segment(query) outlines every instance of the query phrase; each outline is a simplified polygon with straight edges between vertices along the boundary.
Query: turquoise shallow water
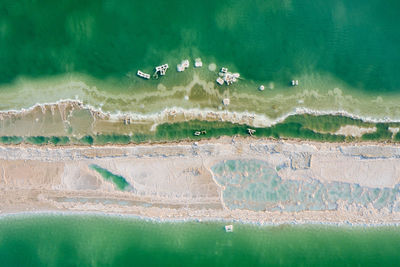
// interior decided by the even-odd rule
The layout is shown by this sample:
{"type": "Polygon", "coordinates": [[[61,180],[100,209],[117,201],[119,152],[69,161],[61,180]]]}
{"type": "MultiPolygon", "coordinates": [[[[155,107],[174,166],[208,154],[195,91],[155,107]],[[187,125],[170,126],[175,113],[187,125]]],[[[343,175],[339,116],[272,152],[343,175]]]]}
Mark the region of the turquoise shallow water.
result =
{"type": "MultiPolygon", "coordinates": [[[[362,186],[356,184],[334,181],[328,183],[313,179],[307,181],[285,180],[280,178],[276,170],[263,161],[253,160],[227,160],[213,166],[212,169],[214,175],[214,179],[223,187],[223,196],[224,202],[229,209],[243,209],[259,211],[281,211],[296,212],[308,210],[337,210],[339,201],[346,205],[355,205],[366,208],[370,205],[376,209],[386,208],[391,212],[400,210],[400,204],[397,200],[400,192],[400,184],[395,185],[394,188],[378,188],[362,186]]],[[[308,168],[311,162],[311,157],[304,161],[297,163],[298,168],[308,168]]],[[[285,163],[278,168],[281,169],[289,168],[285,163]]],[[[296,162],[296,155],[291,160],[296,162]]]]}
{"type": "Polygon", "coordinates": [[[398,227],[379,227],[375,228],[323,226],[267,226],[263,227],[235,224],[234,233],[224,233],[223,223],[155,223],[132,219],[125,219],[113,217],[87,216],[63,216],[34,216],[1,218],[0,223],[0,256],[3,266],[175,266],[349,266],[397,266],[400,259],[400,232],[398,227]]]}
{"type": "Polygon", "coordinates": [[[159,0],[137,1],[96,1],[92,0],[78,1],[5,1],[0,3],[0,74],[0,83],[10,82],[20,75],[35,77],[73,72],[85,73],[100,78],[114,77],[123,80],[128,72],[141,68],[147,69],[168,59],[178,62],[182,56],[204,56],[210,59],[215,59],[218,64],[231,64],[249,80],[272,80],[285,83],[293,76],[299,76],[305,73],[330,74],[361,90],[380,91],[391,91],[400,89],[400,54],[398,50],[400,31],[398,27],[400,20],[397,15],[400,5],[398,1],[344,1],[340,0],[328,1],[318,0],[308,4],[298,0],[290,1],[271,0],[267,1],[201,1],[163,1],[159,0]]]}

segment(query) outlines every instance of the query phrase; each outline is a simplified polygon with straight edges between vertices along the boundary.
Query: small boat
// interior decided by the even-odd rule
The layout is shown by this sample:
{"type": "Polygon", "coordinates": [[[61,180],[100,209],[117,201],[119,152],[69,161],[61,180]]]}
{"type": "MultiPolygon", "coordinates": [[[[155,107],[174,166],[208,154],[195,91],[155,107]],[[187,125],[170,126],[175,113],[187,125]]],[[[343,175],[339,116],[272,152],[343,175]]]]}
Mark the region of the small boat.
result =
{"type": "Polygon", "coordinates": [[[291,83],[292,86],[295,86],[295,80],[292,80],[291,83]]]}
{"type": "Polygon", "coordinates": [[[196,58],[195,61],[194,66],[197,68],[202,67],[203,64],[200,58],[196,58]]]}
{"type": "Polygon", "coordinates": [[[169,65],[168,64],[164,64],[159,66],[158,66],[154,69],[156,70],[155,73],[156,74],[159,72],[162,76],[166,74],[166,72],[169,67],[169,65]]]}
{"type": "Polygon", "coordinates": [[[233,225],[227,225],[224,227],[226,232],[233,232],[233,225]]]}
{"type": "Polygon", "coordinates": [[[180,64],[178,64],[177,66],[177,70],[178,72],[182,72],[186,69],[180,64]]]}
{"type": "Polygon", "coordinates": [[[219,85],[223,85],[224,84],[224,80],[220,77],[219,76],[216,80],[216,81],[219,85]]]}
{"type": "Polygon", "coordinates": [[[189,64],[189,60],[185,59],[186,60],[182,60],[181,64],[183,68],[184,66],[185,69],[189,67],[190,63],[189,64]]]}
{"type": "Polygon", "coordinates": [[[296,87],[299,83],[299,81],[297,79],[295,82],[296,87]]]}
{"type": "Polygon", "coordinates": [[[225,100],[224,98],[222,102],[224,106],[228,106],[230,103],[230,99],[229,98],[225,98],[225,100]]]}
{"type": "Polygon", "coordinates": [[[137,72],[137,76],[138,76],[145,79],[150,79],[150,74],[145,73],[139,70],[137,72]]]}
{"type": "Polygon", "coordinates": [[[199,131],[195,131],[194,134],[196,136],[200,136],[201,134],[201,132],[199,131]]]}
{"type": "Polygon", "coordinates": [[[264,85],[261,85],[259,88],[260,91],[264,91],[265,89],[264,85]]]}
{"type": "Polygon", "coordinates": [[[202,130],[201,133],[203,135],[205,135],[207,133],[206,130],[202,130]]]}

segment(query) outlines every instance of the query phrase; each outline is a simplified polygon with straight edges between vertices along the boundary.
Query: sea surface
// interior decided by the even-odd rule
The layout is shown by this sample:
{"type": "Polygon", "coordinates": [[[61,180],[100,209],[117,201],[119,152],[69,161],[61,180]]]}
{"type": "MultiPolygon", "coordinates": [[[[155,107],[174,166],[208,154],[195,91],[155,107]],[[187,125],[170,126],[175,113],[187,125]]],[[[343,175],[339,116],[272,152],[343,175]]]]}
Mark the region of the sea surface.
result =
{"type": "Polygon", "coordinates": [[[300,0],[199,1],[159,0],[134,1],[130,0],[63,0],[59,1],[1,0],[0,8],[0,110],[28,108],[37,103],[52,103],[62,99],[78,99],[89,105],[113,113],[135,113],[146,114],[176,107],[217,110],[223,108],[221,102],[226,96],[232,99],[227,111],[246,111],[276,118],[300,108],[318,111],[331,111],[340,110],[364,117],[400,120],[400,54],[399,1],[361,0],[317,0],[306,3],[300,0]],[[241,81],[231,86],[217,86],[215,80],[222,65],[241,74],[241,81]],[[138,69],[151,74],[156,66],[167,62],[170,67],[165,77],[148,81],[135,76],[138,69]],[[191,67],[183,73],[178,73],[175,66],[184,59],[189,59],[191,67]],[[193,69],[193,60],[199,56],[203,61],[203,68],[193,69]],[[299,86],[289,86],[292,79],[299,79],[299,86]],[[257,89],[262,83],[267,90],[260,93],[257,89]],[[211,63],[218,67],[215,71],[208,70],[211,63]]]}
{"type": "MultiPolygon", "coordinates": [[[[0,0],[0,111],[28,109],[36,104],[54,103],[60,100],[76,99],[91,107],[113,114],[154,114],[168,108],[220,110],[254,113],[273,120],[300,109],[319,112],[340,111],[366,118],[400,121],[400,1],[390,0],[310,0],[221,0],[217,1],[171,0],[41,0],[0,0]],[[218,86],[215,81],[222,66],[241,74],[241,79],[232,86],[218,86]],[[142,80],[135,75],[138,69],[153,75],[154,66],[169,63],[167,75],[158,79],[142,80]],[[178,73],[175,66],[184,59],[189,59],[191,66],[184,73],[178,73]],[[203,60],[203,68],[193,69],[193,62],[198,56],[203,60]],[[222,106],[222,98],[231,98],[229,107],[222,106]],[[289,86],[292,79],[299,80],[299,86],[289,86]],[[258,91],[259,85],[265,85],[265,92],[258,91]]],[[[0,219],[0,266],[120,266],[125,265],[202,266],[396,266],[400,261],[400,232],[398,227],[344,227],[315,225],[311,226],[256,226],[236,224],[234,233],[224,233],[223,223],[211,222],[160,223],[124,218],[93,216],[5,216],[0,219]]],[[[59,136],[65,133],[55,128],[60,116],[46,119],[50,128],[44,128],[38,119],[38,127],[59,136]]],[[[13,118],[6,135],[26,135],[27,130],[13,118]]],[[[87,113],[81,113],[79,120],[93,119],[87,113]]],[[[37,118],[33,115],[25,119],[31,123],[37,118]]],[[[34,135],[47,135],[41,131],[32,131],[34,135]]],[[[73,125],[87,125],[78,121],[73,125]]]]}
{"type": "Polygon", "coordinates": [[[234,233],[225,233],[222,222],[201,222],[157,223],[128,218],[101,216],[53,215],[31,216],[22,216],[4,217],[0,219],[0,256],[2,266],[390,266],[396,266],[400,260],[400,231],[398,227],[345,227],[314,225],[253,226],[234,223],[234,233]]]}

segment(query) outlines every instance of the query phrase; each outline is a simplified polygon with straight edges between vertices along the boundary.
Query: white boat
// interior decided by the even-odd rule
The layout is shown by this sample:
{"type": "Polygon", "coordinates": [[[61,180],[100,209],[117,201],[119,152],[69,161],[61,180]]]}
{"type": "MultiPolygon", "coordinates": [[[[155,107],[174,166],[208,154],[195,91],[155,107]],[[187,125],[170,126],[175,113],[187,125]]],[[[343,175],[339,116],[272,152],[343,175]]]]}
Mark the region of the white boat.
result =
{"type": "Polygon", "coordinates": [[[137,76],[138,76],[145,79],[150,79],[150,74],[145,73],[139,70],[137,72],[137,76]]]}
{"type": "Polygon", "coordinates": [[[196,58],[195,61],[194,66],[197,68],[202,67],[203,64],[200,58],[196,58]]]}
{"type": "Polygon", "coordinates": [[[158,66],[154,69],[156,69],[156,73],[158,73],[159,71],[160,75],[165,75],[168,68],[169,68],[168,64],[164,64],[159,66],[158,66]]]}
{"type": "Polygon", "coordinates": [[[223,101],[223,105],[228,106],[230,103],[230,99],[228,98],[224,98],[226,99],[223,99],[222,103],[223,101]]]}
{"type": "Polygon", "coordinates": [[[291,83],[292,86],[295,86],[295,80],[292,80],[291,83]]]}
{"type": "Polygon", "coordinates": [[[220,77],[219,76],[216,80],[216,81],[219,85],[223,85],[224,83],[224,79],[223,79],[220,77]]]}
{"type": "Polygon", "coordinates": [[[190,63],[189,64],[189,60],[186,59],[181,62],[182,67],[186,68],[184,69],[188,68],[190,63]]]}
{"type": "Polygon", "coordinates": [[[177,70],[178,72],[182,72],[186,69],[180,64],[178,64],[177,66],[177,70]]]}
{"type": "Polygon", "coordinates": [[[224,227],[226,232],[233,232],[233,225],[227,225],[224,227]]]}
{"type": "Polygon", "coordinates": [[[217,79],[217,83],[221,85],[225,82],[228,85],[230,85],[237,82],[240,76],[240,74],[238,73],[234,73],[228,72],[228,69],[224,67],[222,67],[220,72],[219,73],[219,78],[217,79]]]}
{"type": "Polygon", "coordinates": [[[261,85],[259,88],[260,91],[264,91],[265,89],[264,85],[261,85]]]}
{"type": "Polygon", "coordinates": [[[296,87],[299,83],[299,81],[297,79],[295,82],[296,87]]]}

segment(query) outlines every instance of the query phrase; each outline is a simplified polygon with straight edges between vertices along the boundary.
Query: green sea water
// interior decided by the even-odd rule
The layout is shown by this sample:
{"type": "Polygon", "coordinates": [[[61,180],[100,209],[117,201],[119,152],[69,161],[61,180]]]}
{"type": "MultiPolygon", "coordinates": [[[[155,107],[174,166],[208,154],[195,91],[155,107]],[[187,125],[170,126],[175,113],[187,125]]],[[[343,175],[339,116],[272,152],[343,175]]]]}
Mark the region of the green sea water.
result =
{"type": "Polygon", "coordinates": [[[215,222],[158,223],[117,217],[46,215],[44,216],[31,216],[3,217],[0,221],[0,257],[2,266],[398,266],[400,259],[400,232],[398,227],[369,227],[299,226],[286,225],[278,226],[255,226],[234,224],[234,233],[226,233],[223,229],[224,224],[215,222]]]}
{"type": "Polygon", "coordinates": [[[231,97],[230,110],[257,112],[275,118],[300,107],[318,110],[342,110],[365,116],[400,118],[400,111],[397,104],[400,99],[400,53],[398,47],[400,40],[399,16],[400,2],[392,0],[387,1],[371,0],[367,1],[319,0],[308,2],[297,0],[201,1],[149,0],[145,1],[115,0],[22,1],[2,0],[0,4],[0,100],[0,109],[28,108],[34,104],[76,97],[91,105],[112,112],[155,112],[167,107],[202,108],[217,109],[223,97],[231,97]],[[215,87],[216,73],[206,69],[211,62],[241,73],[242,80],[230,87],[215,87]],[[134,75],[138,69],[152,74],[154,66],[167,62],[171,67],[166,76],[158,80],[143,81],[134,75]],[[201,57],[205,66],[201,69],[190,69],[183,73],[176,73],[176,65],[184,58],[192,59],[201,57]],[[203,88],[194,93],[189,85],[195,76],[204,81],[203,88]],[[292,78],[301,80],[298,87],[288,86],[292,78]],[[261,83],[268,89],[261,93],[256,90],[261,83]],[[184,100],[184,95],[189,95],[189,101],[184,100]]]}

